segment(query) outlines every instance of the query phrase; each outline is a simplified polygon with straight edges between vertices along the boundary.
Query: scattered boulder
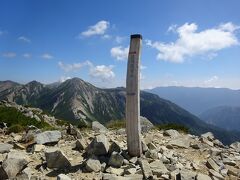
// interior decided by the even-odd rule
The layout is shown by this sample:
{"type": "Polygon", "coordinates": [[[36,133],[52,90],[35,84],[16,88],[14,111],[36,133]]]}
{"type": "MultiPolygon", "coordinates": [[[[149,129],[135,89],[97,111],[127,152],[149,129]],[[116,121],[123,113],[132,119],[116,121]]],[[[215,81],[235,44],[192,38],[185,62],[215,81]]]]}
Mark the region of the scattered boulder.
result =
{"type": "Polygon", "coordinates": [[[8,153],[13,147],[13,145],[6,143],[0,143],[0,152],[1,154],[6,153],[8,153]]]}
{"type": "Polygon", "coordinates": [[[117,130],[116,133],[116,134],[121,135],[122,135],[126,134],[126,129],[125,128],[121,128],[117,130]]]}
{"type": "Polygon", "coordinates": [[[89,172],[94,172],[92,171],[96,172],[99,172],[101,169],[101,164],[99,160],[95,157],[91,157],[93,158],[90,158],[86,161],[85,166],[86,171],[89,172]]]}
{"type": "Polygon", "coordinates": [[[37,144],[41,144],[56,143],[60,140],[62,136],[60,131],[54,130],[56,131],[47,131],[40,133],[36,134],[35,136],[35,140],[37,144]]]}
{"type": "Polygon", "coordinates": [[[109,153],[111,154],[113,152],[120,152],[121,150],[120,146],[115,142],[112,142],[112,143],[109,148],[109,153]]]}
{"type": "Polygon", "coordinates": [[[17,179],[23,180],[26,179],[31,179],[33,170],[29,167],[25,167],[27,168],[23,169],[21,173],[17,175],[17,179]]]}
{"type": "Polygon", "coordinates": [[[92,124],[92,130],[96,131],[97,132],[106,132],[107,130],[107,128],[97,121],[93,121],[92,124]]]}
{"type": "Polygon", "coordinates": [[[17,149],[24,150],[26,147],[21,144],[17,143],[14,143],[14,149],[17,149]]]}
{"type": "Polygon", "coordinates": [[[179,133],[178,131],[173,129],[168,129],[170,130],[165,130],[163,133],[163,135],[173,137],[171,138],[175,138],[181,135],[179,133]]]}
{"type": "Polygon", "coordinates": [[[198,173],[196,177],[196,180],[212,180],[210,176],[206,175],[207,174],[198,173]]]}
{"type": "Polygon", "coordinates": [[[98,156],[101,155],[106,155],[108,153],[109,147],[109,142],[107,138],[104,134],[99,134],[101,135],[96,136],[93,140],[89,145],[87,149],[88,154],[93,154],[98,156]]]}
{"type": "Polygon", "coordinates": [[[141,131],[142,133],[146,133],[147,132],[155,126],[145,117],[140,116],[141,131]]]}
{"type": "Polygon", "coordinates": [[[209,141],[213,141],[215,139],[213,133],[209,132],[203,134],[200,136],[209,140],[209,141]]]}
{"type": "Polygon", "coordinates": [[[192,180],[196,179],[196,177],[197,173],[190,170],[184,169],[182,169],[178,175],[176,177],[180,178],[178,177],[180,177],[181,180],[192,180]]]}
{"type": "Polygon", "coordinates": [[[22,136],[17,134],[15,135],[14,136],[14,141],[18,142],[22,140],[22,136]]]}
{"type": "Polygon", "coordinates": [[[158,159],[158,152],[155,150],[148,150],[145,154],[145,155],[147,158],[158,159]]]}
{"type": "Polygon", "coordinates": [[[70,180],[72,179],[68,176],[64,174],[60,174],[57,176],[57,180],[70,180]]]}
{"type": "Polygon", "coordinates": [[[218,172],[220,169],[220,168],[212,158],[211,158],[207,160],[206,165],[207,167],[214,170],[218,172]]]}
{"type": "Polygon", "coordinates": [[[33,153],[34,151],[35,153],[43,151],[45,149],[45,145],[39,144],[35,144],[33,149],[33,153]]]}
{"type": "Polygon", "coordinates": [[[183,137],[179,138],[170,140],[170,142],[168,144],[172,146],[175,146],[181,148],[186,148],[186,149],[190,147],[190,142],[189,138],[183,137]]]}
{"type": "Polygon", "coordinates": [[[71,124],[70,123],[67,129],[67,133],[76,137],[79,139],[82,139],[82,135],[77,127],[75,127],[71,124]]]}
{"type": "Polygon", "coordinates": [[[118,168],[110,167],[106,169],[106,172],[120,176],[122,176],[124,173],[124,169],[118,168]]]}
{"type": "Polygon", "coordinates": [[[7,178],[11,179],[15,178],[18,173],[21,172],[22,168],[23,170],[25,166],[26,167],[29,162],[29,159],[25,153],[20,152],[16,151],[11,151],[13,152],[9,152],[6,159],[3,161],[2,166],[2,171],[6,172],[7,178]]]}
{"type": "Polygon", "coordinates": [[[113,152],[111,155],[110,159],[109,160],[108,165],[114,167],[118,168],[122,166],[124,158],[122,157],[124,156],[122,156],[116,152],[113,152]]]}
{"type": "Polygon", "coordinates": [[[153,175],[157,175],[155,176],[159,177],[164,174],[167,174],[169,172],[165,166],[162,162],[163,161],[157,160],[154,161],[149,164],[152,171],[153,175]]]}
{"type": "Polygon", "coordinates": [[[145,142],[146,141],[141,141],[142,149],[143,154],[144,153],[148,151],[148,147],[145,142]]]}
{"type": "Polygon", "coordinates": [[[143,160],[139,160],[139,163],[141,167],[143,174],[144,178],[147,179],[151,179],[153,176],[153,174],[149,164],[147,160],[145,159],[141,159],[143,160]]]}
{"type": "Polygon", "coordinates": [[[206,138],[205,137],[201,137],[200,140],[202,142],[212,147],[214,146],[214,143],[206,138]]]}
{"type": "Polygon", "coordinates": [[[212,170],[214,169],[209,169],[209,171],[210,175],[211,175],[215,177],[220,180],[224,180],[224,178],[219,172],[212,170]]]}
{"type": "Polygon", "coordinates": [[[76,149],[79,151],[85,150],[87,147],[87,142],[83,139],[77,139],[76,142],[76,149]]]}
{"type": "Polygon", "coordinates": [[[47,149],[46,148],[45,155],[47,163],[47,167],[50,168],[57,168],[57,169],[69,167],[71,166],[71,164],[68,159],[65,155],[59,148],[52,147],[47,149]]]}
{"type": "Polygon", "coordinates": [[[235,142],[231,144],[230,147],[237,151],[238,152],[240,152],[240,142],[235,142]]]}

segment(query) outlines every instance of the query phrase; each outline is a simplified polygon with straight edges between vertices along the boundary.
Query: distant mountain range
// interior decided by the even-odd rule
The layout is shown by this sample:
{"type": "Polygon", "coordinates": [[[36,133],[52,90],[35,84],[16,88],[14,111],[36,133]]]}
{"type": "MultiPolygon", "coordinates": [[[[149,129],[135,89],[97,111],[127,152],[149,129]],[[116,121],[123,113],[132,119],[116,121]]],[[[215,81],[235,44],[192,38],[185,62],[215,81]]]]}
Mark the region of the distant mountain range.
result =
{"type": "MultiPolygon", "coordinates": [[[[56,83],[49,85],[44,85],[36,81],[33,81],[27,84],[23,85],[10,81],[0,81],[0,100],[4,100],[13,101],[19,104],[32,106],[40,108],[49,113],[54,115],[58,118],[66,120],[72,123],[78,124],[81,121],[89,122],[97,120],[103,124],[111,120],[124,119],[125,115],[125,88],[100,89],[87,82],[84,81],[78,78],[73,78],[61,83],[56,83]]],[[[240,133],[234,132],[228,132],[206,123],[202,121],[197,117],[170,101],[161,98],[157,95],[147,92],[141,91],[141,115],[149,119],[153,124],[173,123],[182,124],[190,129],[191,133],[200,134],[209,131],[213,132],[215,136],[225,143],[229,143],[240,139],[240,133]]]]}
{"type": "Polygon", "coordinates": [[[189,87],[177,87],[171,86],[173,87],[159,87],[149,90],[145,90],[147,91],[158,95],[162,98],[167,99],[173,102],[182,107],[188,111],[198,116],[199,115],[209,109],[220,106],[240,106],[240,90],[233,90],[225,88],[211,88],[189,87]]]}
{"type": "Polygon", "coordinates": [[[239,131],[240,129],[240,107],[223,106],[219,106],[219,107],[212,108],[200,114],[200,118],[206,122],[228,130],[235,130],[239,131]]]}

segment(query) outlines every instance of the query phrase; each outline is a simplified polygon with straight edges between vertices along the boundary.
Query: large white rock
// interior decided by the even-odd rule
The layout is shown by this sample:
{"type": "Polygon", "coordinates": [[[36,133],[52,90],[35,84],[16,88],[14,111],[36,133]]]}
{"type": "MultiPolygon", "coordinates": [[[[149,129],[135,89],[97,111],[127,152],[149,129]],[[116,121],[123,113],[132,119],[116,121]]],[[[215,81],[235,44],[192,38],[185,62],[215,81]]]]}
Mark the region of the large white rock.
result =
{"type": "Polygon", "coordinates": [[[0,143],[0,153],[8,153],[10,150],[11,149],[13,148],[13,145],[6,143],[0,143]]]}
{"type": "Polygon", "coordinates": [[[86,162],[86,163],[85,167],[88,172],[94,172],[92,171],[96,172],[99,172],[101,169],[101,164],[99,160],[97,158],[93,157],[94,158],[89,158],[86,162]]]}
{"type": "Polygon", "coordinates": [[[180,135],[178,131],[173,129],[168,129],[170,130],[165,130],[163,134],[163,135],[168,136],[172,137],[170,138],[175,138],[179,136],[180,135]]]}
{"type": "Polygon", "coordinates": [[[35,140],[37,144],[41,144],[54,143],[58,142],[61,138],[62,136],[60,131],[54,130],[56,131],[46,131],[41,133],[35,134],[35,140]]]}
{"type": "Polygon", "coordinates": [[[0,176],[4,179],[2,174],[4,171],[6,176],[7,174],[7,178],[11,179],[15,178],[18,173],[29,163],[29,159],[27,155],[24,153],[16,151],[11,151],[13,152],[9,152],[6,159],[3,161],[2,168],[1,172],[2,171],[0,176]]]}
{"type": "Polygon", "coordinates": [[[70,180],[72,179],[68,176],[64,174],[60,174],[57,176],[57,180],[70,180]]]}
{"type": "Polygon", "coordinates": [[[97,121],[93,121],[92,124],[92,129],[97,132],[106,132],[107,130],[107,128],[97,121]]]}

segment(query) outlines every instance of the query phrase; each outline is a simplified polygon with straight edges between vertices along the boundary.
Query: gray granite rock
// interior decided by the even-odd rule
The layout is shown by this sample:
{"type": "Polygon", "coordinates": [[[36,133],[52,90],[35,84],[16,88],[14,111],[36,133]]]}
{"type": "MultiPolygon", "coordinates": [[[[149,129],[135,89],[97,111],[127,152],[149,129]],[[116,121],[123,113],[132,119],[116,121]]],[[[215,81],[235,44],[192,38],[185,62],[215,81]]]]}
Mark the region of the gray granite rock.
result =
{"type": "Polygon", "coordinates": [[[163,135],[168,136],[172,137],[170,138],[175,138],[179,136],[180,135],[178,131],[173,129],[168,129],[170,130],[165,130],[163,133],[163,135]]]}
{"type": "Polygon", "coordinates": [[[163,174],[165,174],[169,172],[166,167],[162,162],[163,161],[157,160],[154,161],[150,163],[150,167],[154,176],[155,174],[158,178],[159,177],[163,174]]]}
{"type": "Polygon", "coordinates": [[[85,164],[85,168],[87,172],[94,172],[92,171],[97,172],[101,171],[101,164],[99,160],[95,157],[92,157],[88,159],[85,164]]]}
{"type": "Polygon", "coordinates": [[[207,174],[198,173],[196,177],[196,180],[212,180],[210,176],[206,175],[207,174]]]}
{"type": "Polygon", "coordinates": [[[211,158],[209,158],[206,163],[206,166],[209,168],[214,170],[218,172],[220,170],[220,166],[218,166],[218,164],[211,158]]]}
{"type": "Polygon", "coordinates": [[[1,155],[3,153],[8,153],[10,150],[11,149],[13,148],[13,145],[6,143],[0,143],[0,151],[1,155]]]}
{"type": "Polygon", "coordinates": [[[108,129],[100,123],[97,121],[93,121],[92,124],[92,130],[96,131],[97,132],[106,132],[108,129]]]}
{"type": "Polygon", "coordinates": [[[186,149],[190,147],[190,139],[185,137],[183,137],[179,138],[170,140],[169,144],[176,147],[182,148],[186,148],[186,149]]]}
{"type": "Polygon", "coordinates": [[[60,140],[62,136],[60,131],[54,130],[56,131],[47,131],[40,133],[36,134],[35,136],[35,140],[37,144],[43,144],[52,143],[56,143],[60,140]]]}
{"type": "Polygon", "coordinates": [[[108,165],[114,167],[118,168],[122,166],[124,158],[123,157],[123,156],[116,152],[113,152],[111,155],[110,159],[109,160],[108,165]]]}
{"type": "Polygon", "coordinates": [[[153,176],[153,174],[149,164],[147,160],[146,159],[142,159],[138,161],[140,162],[139,163],[141,167],[143,174],[144,178],[147,179],[151,179],[153,176]]]}
{"type": "Polygon", "coordinates": [[[99,134],[101,135],[96,136],[89,145],[87,149],[88,154],[93,154],[98,156],[99,155],[106,155],[108,153],[109,147],[109,142],[107,138],[104,134],[99,134]]]}
{"type": "Polygon", "coordinates": [[[65,155],[60,149],[55,147],[52,147],[45,150],[45,155],[47,163],[47,167],[50,168],[55,168],[59,169],[69,167],[71,166],[71,164],[67,157],[65,155]]]}
{"type": "Polygon", "coordinates": [[[16,151],[11,151],[13,152],[9,152],[6,159],[3,161],[2,168],[6,174],[9,179],[11,179],[15,178],[18,173],[20,173],[23,168],[26,167],[29,162],[29,160],[28,156],[24,153],[16,151]]]}

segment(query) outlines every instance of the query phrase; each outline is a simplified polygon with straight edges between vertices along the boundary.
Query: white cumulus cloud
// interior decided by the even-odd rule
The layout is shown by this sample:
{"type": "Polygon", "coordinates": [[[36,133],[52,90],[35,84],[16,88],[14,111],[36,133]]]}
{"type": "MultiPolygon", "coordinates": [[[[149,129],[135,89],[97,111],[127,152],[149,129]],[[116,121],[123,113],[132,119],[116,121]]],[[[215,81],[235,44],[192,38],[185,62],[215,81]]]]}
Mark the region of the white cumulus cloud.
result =
{"type": "Polygon", "coordinates": [[[238,38],[236,36],[236,31],[240,27],[230,22],[224,24],[220,24],[219,26],[201,31],[198,32],[198,27],[196,23],[190,23],[192,24],[186,23],[178,28],[173,26],[169,28],[169,32],[175,30],[178,35],[178,39],[174,42],[167,43],[159,42],[153,42],[150,40],[146,40],[146,44],[151,47],[157,49],[158,51],[157,59],[160,60],[168,61],[176,63],[180,63],[184,62],[186,58],[198,55],[202,55],[211,53],[215,53],[220,50],[239,44],[238,38]]]}
{"type": "Polygon", "coordinates": [[[111,48],[110,52],[112,57],[120,61],[122,60],[126,60],[128,57],[129,47],[123,48],[125,47],[119,46],[111,48]]]}
{"type": "Polygon", "coordinates": [[[66,72],[68,72],[78,70],[85,66],[87,66],[93,63],[89,62],[91,61],[87,61],[80,63],[66,64],[64,64],[64,63],[60,61],[59,63],[58,61],[58,66],[63,70],[66,72]]]}
{"type": "Polygon", "coordinates": [[[62,61],[58,62],[58,66],[67,73],[70,72],[79,70],[84,67],[87,67],[89,72],[89,76],[93,77],[94,78],[101,79],[99,80],[106,81],[112,79],[115,77],[115,73],[113,71],[114,66],[112,65],[96,65],[96,66],[90,61],[86,61],[78,63],[68,64],[63,64],[65,63],[61,62],[62,61]]]}
{"type": "Polygon", "coordinates": [[[101,35],[105,34],[105,33],[108,28],[110,24],[108,21],[103,20],[98,22],[95,25],[91,26],[85,31],[80,34],[85,37],[89,37],[95,35],[101,35]]]}
{"type": "Polygon", "coordinates": [[[17,39],[20,41],[28,43],[31,43],[31,40],[28,38],[24,36],[21,36],[17,39]]]}
{"type": "Polygon", "coordinates": [[[44,59],[49,59],[47,60],[52,59],[54,58],[51,54],[46,53],[42,54],[41,58],[42,57],[44,59]]]}
{"type": "Polygon", "coordinates": [[[103,81],[109,80],[114,78],[115,76],[115,74],[112,69],[113,69],[114,66],[110,65],[109,66],[103,65],[99,65],[95,66],[91,66],[90,69],[89,75],[95,78],[98,78],[102,80],[103,81]]]}
{"type": "Polygon", "coordinates": [[[14,52],[6,52],[2,54],[3,57],[8,58],[12,58],[16,57],[16,53],[14,52]]]}

